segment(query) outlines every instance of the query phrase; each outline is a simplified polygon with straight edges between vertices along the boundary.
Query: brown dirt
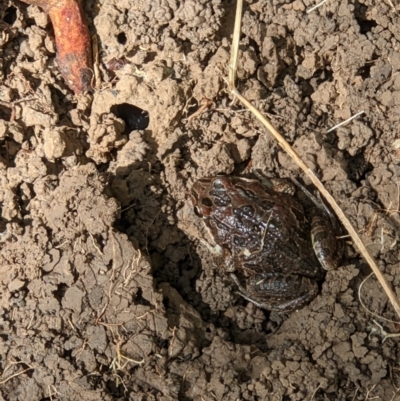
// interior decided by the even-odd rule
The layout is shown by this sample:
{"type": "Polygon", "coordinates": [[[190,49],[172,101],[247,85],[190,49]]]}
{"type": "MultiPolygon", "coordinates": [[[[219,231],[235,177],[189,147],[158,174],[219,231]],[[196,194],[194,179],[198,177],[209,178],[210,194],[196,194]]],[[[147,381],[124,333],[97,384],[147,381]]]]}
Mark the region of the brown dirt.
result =
{"type": "MultiPolygon", "coordinates": [[[[84,6],[91,33],[98,35],[98,77],[95,94],[75,98],[63,82],[55,60],[55,50],[49,18],[36,7],[9,0],[0,3],[0,400],[118,400],[400,400],[399,338],[386,338],[375,321],[394,334],[400,327],[369,314],[360,303],[358,290],[370,271],[349,244],[341,268],[328,273],[319,296],[306,307],[287,316],[264,312],[238,297],[226,277],[197,239],[201,229],[186,195],[195,179],[218,173],[239,174],[250,164],[268,175],[302,177],[297,168],[258,123],[230,97],[224,80],[227,70],[234,3],[229,0],[86,1],[84,6]],[[209,99],[210,106],[194,118],[188,118],[209,99]],[[150,120],[135,110],[129,104],[146,111],[150,120]]],[[[387,1],[359,0],[329,1],[309,15],[305,10],[316,3],[311,0],[246,2],[239,66],[239,89],[269,117],[328,187],[356,227],[400,297],[399,189],[400,155],[397,127],[400,119],[400,6],[396,13],[387,1]],[[366,113],[348,125],[327,134],[328,128],[362,110],[366,113]]],[[[377,315],[397,319],[375,279],[370,278],[360,290],[363,303],[377,315]]]]}

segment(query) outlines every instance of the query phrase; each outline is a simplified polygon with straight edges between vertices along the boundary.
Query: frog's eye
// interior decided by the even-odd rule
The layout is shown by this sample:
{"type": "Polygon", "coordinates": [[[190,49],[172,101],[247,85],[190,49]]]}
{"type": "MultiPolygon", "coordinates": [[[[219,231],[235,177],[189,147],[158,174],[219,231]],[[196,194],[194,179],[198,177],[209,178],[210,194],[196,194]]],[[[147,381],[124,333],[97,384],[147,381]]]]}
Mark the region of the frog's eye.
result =
{"type": "Polygon", "coordinates": [[[213,203],[211,199],[209,198],[202,198],[201,200],[201,204],[206,207],[212,207],[213,205],[213,203]]]}
{"type": "Polygon", "coordinates": [[[225,189],[225,187],[223,183],[220,179],[215,179],[213,186],[214,186],[214,189],[218,190],[225,189]]]}

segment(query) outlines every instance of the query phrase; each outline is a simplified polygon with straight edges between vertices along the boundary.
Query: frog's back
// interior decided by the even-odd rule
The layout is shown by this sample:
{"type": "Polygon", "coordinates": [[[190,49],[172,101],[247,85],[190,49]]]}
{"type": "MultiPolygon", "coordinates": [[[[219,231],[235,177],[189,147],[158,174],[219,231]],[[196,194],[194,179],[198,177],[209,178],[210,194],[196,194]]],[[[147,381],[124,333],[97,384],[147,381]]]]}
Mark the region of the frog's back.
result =
{"type": "Polygon", "coordinates": [[[257,203],[253,203],[254,212],[252,216],[236,216],[242,227],[242,251],[235,251],[236,265],[257,273],[267,272],[274,273],[298,274],[314,278],[322,276],[320,266],[314,252],[311,240],[311,232],[309,224],[304,215],[304,210],[301,204],[290,195],[266,191],[258,196],[257,203]]]}

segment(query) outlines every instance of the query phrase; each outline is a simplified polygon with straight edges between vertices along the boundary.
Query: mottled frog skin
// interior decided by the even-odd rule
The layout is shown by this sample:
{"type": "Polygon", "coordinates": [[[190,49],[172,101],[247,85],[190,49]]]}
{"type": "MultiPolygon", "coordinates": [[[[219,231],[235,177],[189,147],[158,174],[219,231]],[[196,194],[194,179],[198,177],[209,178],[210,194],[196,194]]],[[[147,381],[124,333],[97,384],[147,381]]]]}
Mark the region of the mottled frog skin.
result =
{"type": "Polygon", "coordinates": [[[330,218],[322,212],[312,214],[310,221],[306,218],[303,206],[294,196],[295,189],[289,181],[280,180],[267,186],[262,184],[257,180],[230,176],[216,176],[199,180],[193,185],[191,196],[196,214],[202,218],[214,241],[214,248],[219,255],[223,256],[225,273],[229,274],[238,287],[238,291],[244,298],[265,309],[279,311],[289,311],[300,308],[313,299],[318,293],[318,282],[324,277],[324,271],[337,267],[341,253],[330,218]]]}

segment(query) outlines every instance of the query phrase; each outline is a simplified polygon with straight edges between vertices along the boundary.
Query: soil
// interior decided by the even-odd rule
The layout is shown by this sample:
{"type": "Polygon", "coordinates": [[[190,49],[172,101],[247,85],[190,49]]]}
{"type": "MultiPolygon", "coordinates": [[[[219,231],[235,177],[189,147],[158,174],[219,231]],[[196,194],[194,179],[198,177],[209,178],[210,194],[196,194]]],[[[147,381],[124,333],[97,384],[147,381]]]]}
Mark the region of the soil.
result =
{"type": "MultiPolygon", "coordinates": [[[[400,337],[385,337],[399,330],[398,320],[383,291],[348,240],[342,266],[326,275],[319,295],[309,305],[289,315],[265,312],[238,296],[222,268],[200,241],[202,226],[193,212],[188,193],[195,180],[218,173],[239,175],[251,168],[272,177],[295,177],[309,187],[309,182],[260,124],[230,96],[226,83],[235,3],[230,0],[156,0],[152,1],[94,0],[83,2],[89,29],[97,36],[95,93],[77,97],[66,87],[57,65],[52,27],[48,18],[39,8],[15,1],[5,0],[0,6],[0,400],[210,400],[400,400],[400,337]]],[[[308,14],[315,0],[249,0],[245,4],[238,72],[238,89],[267,115],[328,188],[358,230],[395,291],[400,296],[399,188],[400,148],[397,129],[400,118],[400,6],[389,1],[361,0],[328,1],[308,14]],[[350,123],[328,133],[330,128],[360,111],[365,112],[350,123]]]]}

